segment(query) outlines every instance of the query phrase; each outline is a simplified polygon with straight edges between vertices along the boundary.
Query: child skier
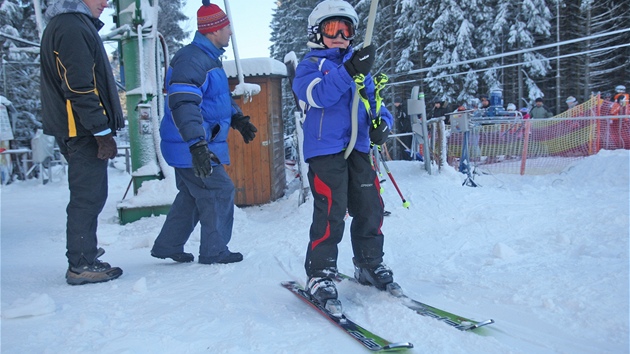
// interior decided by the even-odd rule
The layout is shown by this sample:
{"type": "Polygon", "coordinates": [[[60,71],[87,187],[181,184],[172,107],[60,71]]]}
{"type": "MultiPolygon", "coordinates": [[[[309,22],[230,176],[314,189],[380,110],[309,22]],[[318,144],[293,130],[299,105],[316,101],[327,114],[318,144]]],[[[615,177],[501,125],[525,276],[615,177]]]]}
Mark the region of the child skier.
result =
{"type": "Polygon", "coordinates": [[[314,209],[305,264],[308,280],[306,288],[311,297],[334,313],[341,313],[341,306],[333,279],[337,273],[338,244],[343,237],[346,208],[353,218],[350,231],[356,279],[361,283],[385,290],[393,284],[393,272],[383,264],[383,234],[381,230],[384,208],[378,179],[369,159],[370,142],[381,146],[387,138],[394,119],[383,105],[377,117],[373,83],[369,72],[374,62],[375,50],[371,45],[355,52],[351,46],[359,20],[356,12],[348,2],[340,0],[325,0],[317,5],[308,18],[308,46],[311,50],[297,67],[293,89],[306,113],[304,125],[304,158],[309,164],[308,176],[314,201],[314,209]],[[365,84],[365,94],[370,104],[369,112],[363,104],[359,104],[357,138],[355,147],[345,160],[344,153],[349,144],[351,133],[351,116],[353,98],[356,87],[354,77],[365,84]]]}

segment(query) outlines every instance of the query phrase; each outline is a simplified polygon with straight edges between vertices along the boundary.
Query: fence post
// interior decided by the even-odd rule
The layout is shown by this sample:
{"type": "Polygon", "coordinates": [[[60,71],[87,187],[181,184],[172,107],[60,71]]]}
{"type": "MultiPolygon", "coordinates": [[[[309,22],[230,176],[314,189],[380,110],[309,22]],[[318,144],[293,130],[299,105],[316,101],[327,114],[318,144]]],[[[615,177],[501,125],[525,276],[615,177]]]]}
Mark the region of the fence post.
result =
{"type": "Polygon", "coordinates": [[[521,164],[520,169],[520,175],[524,175],[525,171],[526,163],[528,152],[529,134],[530,135],[531,122],[530,120],[526,120],[525,124],[524,139],[523,147],[521,164]]]}

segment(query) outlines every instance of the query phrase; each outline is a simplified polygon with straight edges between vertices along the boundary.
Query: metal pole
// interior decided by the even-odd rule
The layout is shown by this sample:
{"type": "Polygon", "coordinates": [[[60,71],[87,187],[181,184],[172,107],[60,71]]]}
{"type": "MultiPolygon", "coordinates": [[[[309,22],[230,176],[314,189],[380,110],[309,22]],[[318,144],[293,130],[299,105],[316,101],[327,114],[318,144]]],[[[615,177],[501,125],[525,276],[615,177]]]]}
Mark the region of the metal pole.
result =
{"type": "Polygon", "coordinates": [[[431,167],[430,154],[429,149],[430,151],[430,145],[428,137],[427,118],[426,110],[425,97],[424,92],[419,92],[418,98],[420,102],[421,120],[420,120],[422,128],[422,132],[424,137],[423,142],[424,140],[423,147],[424,145],[423,152],[423,156],[425,169],[431,176],[431,167]]]}
{"type": "Polygon", "coordinates": [[[232,33],[231,37],[232,45],[236,67],[239,84],[244,84],[244,76],[243,71],[241,65],[236,36],[234,22],[232,18],[230,9],[229,0],[224,0],[225,10],[226,8],[226,14],[231,24],[231,29],[232,33]]]}
{"type": "MultiPolygon", "coordinates": [[[[119,0],[117,8],[118,27],[127,26],[137,31],[130,31],[127,36],[123,37],[120,42],[121,50],[121,61],[125,78],[127,116],[130,142],[131,160],[134,195],[136,195],[143,182],[160,178],[160,168],[158,163],[153,135],[156,130],[152,126],[152,115],[157,114],[156,96],[162,94],[158,92],[146,92],[146,87],[150,87],[156,90],[159,84],[144,82],[148,80],[153,80],[155,76],[145,74],[155,66],[149,64],[155,62],[146,58],[155,54],[155,38],[148,34],[144,34],[143,25],[147,21],[142,17],[154,15],[150,13],[143,13],[142,10],[153,9],[154,7],[140,7],[140,2],[133,0],[119,0]]],[[[158,24],[154,21],[149,21],[155,26],[158,24]]]]}

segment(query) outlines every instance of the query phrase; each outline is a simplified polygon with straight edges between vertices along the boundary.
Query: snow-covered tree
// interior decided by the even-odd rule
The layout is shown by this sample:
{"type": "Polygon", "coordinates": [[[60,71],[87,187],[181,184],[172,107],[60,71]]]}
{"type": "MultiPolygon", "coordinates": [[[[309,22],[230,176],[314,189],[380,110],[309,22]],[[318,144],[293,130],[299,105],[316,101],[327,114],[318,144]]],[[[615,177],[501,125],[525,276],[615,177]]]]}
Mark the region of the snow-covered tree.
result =
{"type": "Polygon", "coordinates": [[[436,68],[429,71],[427,75],[427,81],[432,92],[450,102],[464,103],[472,101],[477,95],[477,74],[470,72],[472,68],[470,64],[460,64],[460,62],[475,58],[479,55],[473,43],[475,26],[471,21],[470,13],[475,1],[461,2],[454,0],[446,0],[441,3],[439,9],[439,15],[433,24],[432,29],[426,36],[430,41],[425,48],[425,58],[428,65],[436,68]],[[468,74],[463,76],[457,73],[468,72],[468,74]]]}
{"type": "Polygon", "coordinates": [[[158,25],[158,31],[163,34],[168,47],[168,50],[171,57],[174,55],[177,50],[187,43],[182,42],[191,34],[184,31],[180,24],[184,21],[188,20],[188,17],[181,11],[186,1],[180,0],[159,0],[158,25]]]}
{"type": "Polygon", "coordinates": [[[10,100],[18,113],[14,117],[18,120],[12,124],[17,130],[13,132],[15,138],[14,142],[15,146],[30,147],[30,140],[33,136],[36,129],[42,124],[37,121],[41,120],[41,106],[39,94],[39,78],[40,74],[38,57],[39,49],[34,43],[39,43],[39,35],[36,29],[33,3],[16,0],[5,0],[0,7],[0,31],[16,39],[0,36],[2,63],[2,72],[0,76],[2,83],[2,90],[1,94],[10,100]]]}
{"type": "MultiPolygon", "coordinates": [[[[500,0],[497,4],[497,10],[491,27],[493,32],[501,38],[501,47],[496,51],[503,53],[522,50],[542,44],[542,40],[550,36],[550,25],[551,13],[544,0],[500,0]]],[[[529,51],[515,56],[503,58],[500,63],[504,66],[518,64],[517,66],[500,69],[501,76],[500,80],[504,89],[505,100],[515,103],[520,106],[533,101],[538,97],[545,96],[535,81],[544,77],[550,69],[549,63],[544,55],[533,51],[529,51]]]]}
{"type": "MultiPolygon", "coordinates": [[[[580,84],[570,88],[567,93],[578,97],[582,100],[589,99],[591,92],[598,92],[611,91],[618,83],[627,85],[630,51],[628,47],[622,48],[610,48],[621,44],[630,42],[630,34],[626,32],[619,35],[603,37],[599,39],[580,42],[577,47],[579,51],[597,50],[587,55],[579,56],[574,60],[576,75],[580,84]]],[[[583,0],[575,10],[578,25],[573,27],[572,33],[578,38],[600,34],[627,27],[630,22],[630,7],[627,2],[619,1],[603,1],[583,0]]]]}

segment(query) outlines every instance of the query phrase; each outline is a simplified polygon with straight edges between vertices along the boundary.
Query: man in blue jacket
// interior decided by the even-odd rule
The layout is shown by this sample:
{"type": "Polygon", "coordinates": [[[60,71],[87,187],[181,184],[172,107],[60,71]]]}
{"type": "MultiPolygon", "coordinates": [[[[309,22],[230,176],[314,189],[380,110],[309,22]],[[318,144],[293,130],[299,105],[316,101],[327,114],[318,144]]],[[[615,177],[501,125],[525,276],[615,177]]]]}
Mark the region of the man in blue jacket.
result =
{"type": "Polygon", "coordinates": [[[236,129],[242,134],[245,143],[252,141],[257,130],[232,99],[226,74],[219,59],[228,45],[231,34],[229,19],[219,7],[204,0],[197,14],[198,29],[192,42],[177,52],[171,62],[166,77],[168,95],[165,104],[165,112],[160,128],[162,153],[167,163],[175,168],[176,185],[179,191],[151,251],[152,256],[163,259],[169,258],[178,262],[193,262],[194,255],[184,252],[184,246],[197,223],[201,223],[200,245],[198,262],[204,264],[241,262],[243,258],[241,253],[230,251],[227,246],[231,238],[234,215],[234,185],[222,165],[230,163],[227,139],[229,127],[236,129]]]}
{"type": "Polygon", "coordinates": [[[293,88],[306,112],[304,127],[304,158],[309,164],[308,176],[314,201],[314,209],[305,264],[308,280],[306,289],[313,299],[335,313],[341,312],[341,305],[337,298],[337,291],[332,279],[337,273],[338,244],[343,237],[346,209],[353,218],[351,228],[351,241],[354,255],[355,275],[359,282],[385,290],[393,281],[393,272],[383,264],[383,235],[381,228],[383,217],[383,202],[379,192],[380,188],[378,179],[369,159],[370,142],[380,146],[386,141],[393,118],[384,106],[380,108],[380,117],[376,117],[376,107],[373,82],[369,72],[374,62],[375,50],[372,45],[355,52],[351,46],[359,20],[357,14],[351,5],[345,1],[327,0],[318,4],[310,14],[308,21],[309,46],[311,50],[297,67],[293,88]],[[363,104],[359,104],[357,138],[355,147],[346,160],[343,155],[350,141],[352,103],[356,86],[354,75],[364,75],[366,94],[370,104],[369,111],[363,104]]]}

